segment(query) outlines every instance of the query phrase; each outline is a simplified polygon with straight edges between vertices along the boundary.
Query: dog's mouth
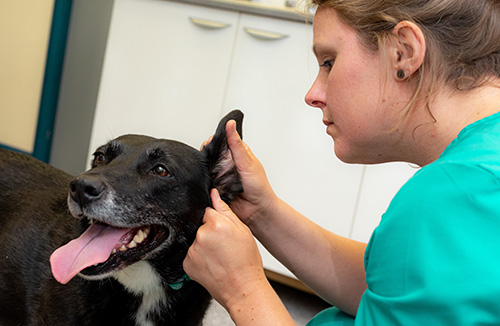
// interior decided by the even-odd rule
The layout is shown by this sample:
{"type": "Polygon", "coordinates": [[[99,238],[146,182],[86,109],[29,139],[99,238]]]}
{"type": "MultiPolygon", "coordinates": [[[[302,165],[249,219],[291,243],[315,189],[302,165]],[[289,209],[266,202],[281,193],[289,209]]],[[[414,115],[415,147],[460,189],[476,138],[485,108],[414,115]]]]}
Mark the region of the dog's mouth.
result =
{"type": "Polygon", "coordinates": [[[151,225],[129,228],[118,228],[99,222],[93,222],[90,226],[79,238],[74,240],[54,251],[50,259],[53,274],[58,282],[65,284],[79,273],[86,278],[97,279],[107,276],[132,264],[143,259],[167,240],[169,232],[166,228],[158,225],[151,225]]]}

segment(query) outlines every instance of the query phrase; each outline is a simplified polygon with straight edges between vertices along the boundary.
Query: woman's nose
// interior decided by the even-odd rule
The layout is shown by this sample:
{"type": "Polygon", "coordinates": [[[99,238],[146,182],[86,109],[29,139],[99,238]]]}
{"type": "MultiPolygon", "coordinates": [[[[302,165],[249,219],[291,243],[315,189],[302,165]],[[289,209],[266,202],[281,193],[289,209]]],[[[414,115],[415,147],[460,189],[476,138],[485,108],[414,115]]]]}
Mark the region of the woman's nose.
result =
{"type": "Polygon", "coordinates": [[[322,82],[317,78],[316,79],[311,87],[305,96],[305,101],[309,106],[318,108],[323,109],[326,105],[326,99],[325,95],[326,93],[324,90],[324,86],[322,82]]]}

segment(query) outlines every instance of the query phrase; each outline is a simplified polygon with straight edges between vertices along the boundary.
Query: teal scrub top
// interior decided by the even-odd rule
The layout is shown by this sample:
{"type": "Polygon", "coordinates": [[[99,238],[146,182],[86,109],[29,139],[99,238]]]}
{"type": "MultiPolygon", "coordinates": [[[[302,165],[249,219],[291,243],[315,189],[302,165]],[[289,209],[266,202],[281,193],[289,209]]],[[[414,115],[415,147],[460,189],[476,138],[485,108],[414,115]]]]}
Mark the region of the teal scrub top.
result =
{"type": "Polygon", "coordinates": [[[372,236],[365,252],[365,266],[368,289],[364,292],[355,320],[334,308],[321,312],[307,326],[388,325],[455,325],[500,325],[500,112],[465,127],[455,140],[447,147],[438,160],[420,169],[397,193],[372,236]]]}

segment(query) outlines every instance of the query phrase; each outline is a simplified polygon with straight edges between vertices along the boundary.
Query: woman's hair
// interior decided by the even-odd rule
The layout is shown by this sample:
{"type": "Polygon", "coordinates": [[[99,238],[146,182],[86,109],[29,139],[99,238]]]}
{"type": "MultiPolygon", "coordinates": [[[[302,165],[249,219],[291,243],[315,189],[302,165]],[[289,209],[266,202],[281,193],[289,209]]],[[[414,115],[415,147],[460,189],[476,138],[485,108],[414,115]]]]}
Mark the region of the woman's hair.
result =
{"type": "Polygon", "coordinates": [[[418,25],[422,30],[426,39],[426,54],[423,65],[415,76],[418,85],[416,93],[421,89],[423,77],[427,80],[426,84],[432,91],[432,85],[444,83],[458,90],[466,90],[475,88],[484,84],[492,77],[500,77],[500,0],[310,0],[313,5],[333,8],[343,22],[357,30],[361,39],[369,49],[376,50],[380,49],[383,42],[394,40],[393,28],[401,21],[408,20],[418,25]]]}

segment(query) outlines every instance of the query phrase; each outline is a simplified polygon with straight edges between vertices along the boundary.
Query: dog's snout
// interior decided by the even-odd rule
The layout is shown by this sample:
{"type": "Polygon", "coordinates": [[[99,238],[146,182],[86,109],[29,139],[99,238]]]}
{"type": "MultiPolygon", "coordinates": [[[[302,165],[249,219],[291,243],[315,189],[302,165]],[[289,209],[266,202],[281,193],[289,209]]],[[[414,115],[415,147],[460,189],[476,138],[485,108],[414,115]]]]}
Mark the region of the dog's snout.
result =
{"type": "Polygon", "coordinates": [[[78,177],[73,180],[70,184],[70,194],[71,198],[75,201],[81,206],[87,205],[100,198],[104,192],[105,188],[104,182],[97,177],[88,176],[84,177],[78,177]]]}

